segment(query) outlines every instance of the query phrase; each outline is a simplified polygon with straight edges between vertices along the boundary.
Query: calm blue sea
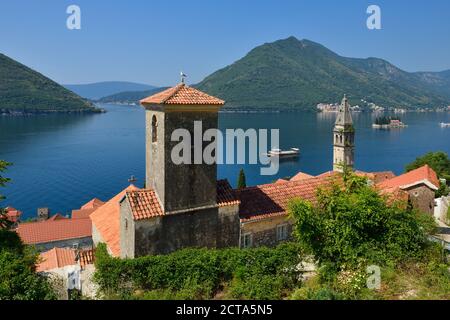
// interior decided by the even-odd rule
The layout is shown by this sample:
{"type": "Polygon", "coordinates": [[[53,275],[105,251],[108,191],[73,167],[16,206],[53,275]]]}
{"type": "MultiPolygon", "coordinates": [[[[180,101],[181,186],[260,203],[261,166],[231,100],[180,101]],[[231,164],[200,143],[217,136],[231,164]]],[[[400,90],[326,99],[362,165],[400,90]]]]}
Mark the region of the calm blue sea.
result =
{"type": "MultiPolygon", "coordinates": [[[[23,211],[26,217],[35,216],[37,207],[50,207],[52,212],[69,213],[95,196],[106,201],[128,185],[128,179],[132,174],[138,178],[137,186],[142,186],[145,176],[145,120],[143,111],[140,107],[111,105],[101,105],[109,111],[104,114],[19,117],[0,117],[0,158],[14,163],[5,174],[13,180],[0,192],[8,198],[0,204],[4,206],[11,205],[23,211]]],[[[219,165],[218,178],[227,178],[235,185],[240,167],[245,169],[248,186],[271,182],[280,177],[292,176],[299,171],[315,174],[330,170],[332,166],[332,130],[336,114],[294,113],[222,113],[219,120],[221,129],[232,128],[280,129],[280,146],[284,148],[299,147],[302,155],[298,161],[282,162],[278,176],[260,176],[260,165],[219,165]]],[[[369,171],[391,170],[398,174],[402,172],[406,163],[427,152],[441,150],[450,154],[450,128],[440,128],[439,122],[450,122],[450,113],[409,113],[402,115],[402,119],[409,127],[400,130],[378,131],[371,129],[374,115],[363,113],[353,113],[356,130],[356,168],[369,171]]]]}

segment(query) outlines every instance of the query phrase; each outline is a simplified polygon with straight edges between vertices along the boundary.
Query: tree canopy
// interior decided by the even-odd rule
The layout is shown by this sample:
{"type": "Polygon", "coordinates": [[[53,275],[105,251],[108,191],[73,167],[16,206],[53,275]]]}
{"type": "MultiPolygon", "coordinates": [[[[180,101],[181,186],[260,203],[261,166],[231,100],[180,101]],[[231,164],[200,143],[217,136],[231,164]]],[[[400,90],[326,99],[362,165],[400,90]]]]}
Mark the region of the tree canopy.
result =
{"type": "MultiPolygon", "coordinates": [[[[56,297],[51,286],[45,277],[36,273],[36,264],[38,261],[38,254],[31,248],[25,245],[16,232],[8,230],[10,224],[5,214],[4,210],[0,207],[0,300],[34,300],[55,299],[56,297]]],[[[10,164],[0,160],[0,173],[3,173],[10,164]]],[[[4,187],[9,180],[0,174],[0,186],[4,187]]],[[[4,198],[0,194],[0,200],[4,198]]]]}
{"type": "Polygon", "coordinates": [[[450,160],[447,153],[439,151],[437,152],[430,152],[420,157],[416,158],[416,160],[406,166],[406,172],[408,172],[423,166],[427,164],[435,171],[440,178],[446,179],[450,182],[450,160]]]}
{"type": "Polygon", "coordinates": [[[237,186],[238,189],[241,189],[246,188],[246,178],[245,174],[244,169],[241,169],[239,173],[238,181],[237,186]]]}
{"type": "Polygon", "coordinates": [[[313,203],[303,200],[295,200],[291,202],[289,210],[295,221],[294,234],[303,247],[313,254],[320,264],[331,264],[338,268],[344,265],[356,265],[367,262],[381,264],[387,261],[395,261],[419,255],[428,244],[427,235],[434,227],[434,222],[428,217],[412,210],[403,202],[387,198],[368,185],[366,179],[346,172],[342,183],[336,182],[319,190],[317,194],[317,202],[313,203]]]}

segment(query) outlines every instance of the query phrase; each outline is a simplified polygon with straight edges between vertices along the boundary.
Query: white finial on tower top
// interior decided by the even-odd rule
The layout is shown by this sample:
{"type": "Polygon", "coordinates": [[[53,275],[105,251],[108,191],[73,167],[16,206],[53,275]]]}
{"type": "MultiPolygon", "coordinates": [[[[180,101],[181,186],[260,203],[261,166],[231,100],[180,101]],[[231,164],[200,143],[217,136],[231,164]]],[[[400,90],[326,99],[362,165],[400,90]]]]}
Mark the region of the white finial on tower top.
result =
{"type": "Polygon", "coordinates": [[[183,83],[185,83],[185,78],[188,76],[182,72],[184,71],[181,71],[180,73],[181,79],[181,83],[185,84],[183,83]]]}

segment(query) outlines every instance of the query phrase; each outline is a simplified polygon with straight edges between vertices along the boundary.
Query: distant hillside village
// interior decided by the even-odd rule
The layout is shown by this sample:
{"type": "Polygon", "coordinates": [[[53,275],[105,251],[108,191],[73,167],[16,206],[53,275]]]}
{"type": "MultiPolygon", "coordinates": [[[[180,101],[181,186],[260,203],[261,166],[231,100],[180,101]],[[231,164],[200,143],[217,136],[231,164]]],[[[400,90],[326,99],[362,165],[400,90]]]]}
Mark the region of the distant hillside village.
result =
{"type": "Polygon", "coordinates": [[[269,184],[233,189],[227,180],[217,180],[217,164],[172,164],[169,151],[175,144],[167,138],[174,129],[183,128],[192,132],[192,121],[203,120],[203,131],[218,128],[218,113],[225,102],[182,83],[140,101],[146,112],[146,188],[142,189],[132,184],[109,199],[93,199],[82,206],[73,210],[70,218],[58,214],[51,216],[49,210],[44,208],[38,209],[37,222],[21,223],[21,211],[11,207],[7,208],[7,215],[15,225],[15,229],[26,244],[35,246],[41,253],[41,261],[37,268],[39,272],[58,275],[68,280],[67,289],[78,289],[86,296],[95,297],[96,286],[92,282],[94,250],[101,243],[105,243],[110,256],[121,258],[134,258],[148,255],[167,254],[186,247],[217,248],[237,247],[244,248],[267,246],[271,247],[291,239],[293,220],[287,213],[289,201],[295,198],[315,201],[317,189],[342,179],[343,168],[352,168],[355,174],[366,178],[369,184],[390,198],[407,202],[425,215],[433,216],[442,223],[446,223],[449,198],[434,199],[440,184],[437,174],[427,165],[398,176],[391,172],[365,172],[354,168],[355,146],[355,132],[348,98],[344,97],[339,106],[333,106],[338,115],[334,128],[330,128],[330,137],[333,141],[333,163],[329,163],[332,170],[315,176],[300,172],[289,179],[281,179],[269,184]]]}

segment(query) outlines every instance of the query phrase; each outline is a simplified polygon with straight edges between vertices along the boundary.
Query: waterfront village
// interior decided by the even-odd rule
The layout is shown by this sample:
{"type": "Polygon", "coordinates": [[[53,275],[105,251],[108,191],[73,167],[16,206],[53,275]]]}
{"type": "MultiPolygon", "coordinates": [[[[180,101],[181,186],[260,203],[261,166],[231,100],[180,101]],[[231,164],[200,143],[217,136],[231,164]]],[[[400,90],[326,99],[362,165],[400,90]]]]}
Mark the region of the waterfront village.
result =
{"type": "MultiPolygon", "coordinates": [[[[79,289],[84,296],[95,297],[96,286],[92,280],[94,270],[94,250],[101,243],[105,244],[108,252],[112,257],[127,258],[165,254],[189,247],[221,248],[232,247],[247,248],[265,246],[271,247],[290,239],[294,223],[287,212],[289,201],[295,198],[313,201],[319,188],[331,183],[341,176],[344,167],[351,168],[355,174],[367,178],[368,183],[382,193],[397,199],[408,200],[411,205],[427,215],[434,216],[440,225],[446,223],[449,198],[444,197],[436,199],[435,195],[441,183],[436,173],[427,165],[398,176],[391,171],[377,172],[365,172],[354,168],[355,144],[355,133],[349,102],[345,96],[337,109],[338,113],[334,128],[330,128],[330,151],[333,150],[333,161],[330,165],[330,171],[314,176],[300,171],[293,177],[278,180],[269,184],[233,189],[227,180],[217,180],[217,164],[187,164],[175,165],[170,158],[170,150],[174,144],[168,137],[174,129],[184,128],[191,132],[192,121],[202,121],[204,131],[218,127],[218,113],[225,102],[181,83],[176,86],[141,100],[141,105],[145,108],[146,134],[146,188],[141,189],[132,184],[109,199],[94,199],[73,210],[70,218],[59,214],[51,215],[48,208],[38,208],[37,221],[21,223],[21,210],[10,207],[6,210],[8,218],[15,224],[14,228],[25,244],[33,245],[39,250],[41,258],[36,270],[49,275],[56,275],[66,280],[67,289],[79,289]]],[[[450,242],[444,235],[443,240],[450,242]]]]}
{"type": "MultiPolygon", "coordinates": [[[[446,112],[450,111],[450,106],[437,108],[422,108],[408,109],[401,107],[383,107],[378,105],[374,103],[368,102],[362,99],[361,101],[361,105],[355,105],[350,107],[350,112],[361,112],[365,111],[375,113],[391,112],[396,114],[400,114],[408,112],[428,112],[432,111],[439,112],[446,112]]],[[[317,112],[331,113],[335,113],[339,112],[340,104],[338,103],[319,103],[316,107],[317,112]]]]}

